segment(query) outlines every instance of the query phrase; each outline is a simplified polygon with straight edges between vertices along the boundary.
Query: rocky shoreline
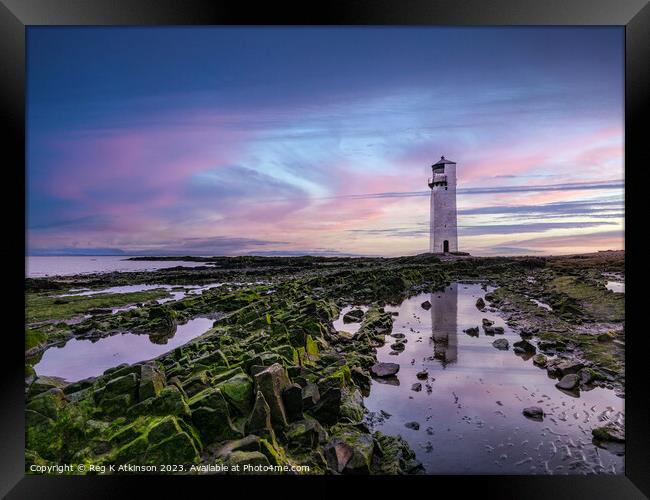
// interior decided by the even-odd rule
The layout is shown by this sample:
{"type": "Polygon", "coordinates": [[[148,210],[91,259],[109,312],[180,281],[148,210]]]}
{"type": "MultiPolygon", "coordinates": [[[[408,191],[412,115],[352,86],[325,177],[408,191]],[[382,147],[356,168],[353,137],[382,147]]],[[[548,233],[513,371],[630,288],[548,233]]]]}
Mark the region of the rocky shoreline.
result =
{"type": "MultiPolygon", "coordinates": [[[[188,474],[192,464],[205,466],[200,473],[216,473],[213,466],[249,464],[311,474],[408,474],[424,472],[413,451],[402,438],[373,431],[367,424],[363,400],[373,378],[396,376],[396,367],[377,364],[376,349],[392,339],[393,315],[383,308],[417,292],[438,290],[453,280],[480,280],[497,287],[479,307],[489,308],[501,315],[523,338],[513,346],[515,354],[530,359],[570,392],[604,386],[624,397],[624,296],[606,290],[601,273],[624,271],[624,253],[612,252],[579,256],[539,258],[483,258],[425,255],[392,259],[264,258],[214,258],[206,268],[171,268],[148,273],[119,273],[27,280],[28,302],[49,309],[35,311],[39,317],[58,305],[46,298],[78,287],[101,288],[133,283],[201,284],[218,281],[227,285],[160,305],[153,299],[139,302],[135,308],[117,313],[88,309],[87,318],[73,324],[57,320],[46,325],[28,324],[26,367],[26,466],[65,463],[144,465],[180,464],[188,474]],[[111,368],[100,376],[71,383],[33,371],[39,356],[48,346],[72,338],[96,338],[126,331],[159,340],[174,335],[176,325],[200,314],[215,314],[214,326],[206,334],[153,360],[111,368]],[[368,310],[350,313],[348,320],[361,323],[355,335],[336,331],[332,325],[345,305],[365,305],[368,310]],[[531,298],[548,305],[549,310],[535,304],[531,298]]],[[[621,429],[595,430],[596,439],[624,439],[621,429]]],[[[477,326],[485,335],[498,334],[486,324],[477,326]]]]}

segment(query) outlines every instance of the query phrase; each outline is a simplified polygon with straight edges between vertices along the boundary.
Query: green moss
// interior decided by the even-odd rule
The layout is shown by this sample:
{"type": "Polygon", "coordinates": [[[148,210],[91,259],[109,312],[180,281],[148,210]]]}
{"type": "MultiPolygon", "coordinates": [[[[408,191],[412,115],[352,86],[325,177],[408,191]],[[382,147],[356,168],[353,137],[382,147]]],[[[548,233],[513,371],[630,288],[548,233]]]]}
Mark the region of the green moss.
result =
{"type": "Polygon", "coordinates": [[[169,295],[163,288],[149,291],[114,294],[103,294],[80,296],[71,296],[58,298],[44,293],[26,293],[26,319],[28,323],[49,320],[56,320],[67,319],[77,315],[85,313],[92,309],[99,308],[111,308],[163,298],[169,295]]]}
{"type": "MultiPolygon", "coordinates": [[[[579,306],[570,308],[569,312],[581,311],[596,320],[615,322],[624,320],[624,295],[609,293],[605,287],[598,283],[572,276],[561,276],[552,280],[550,284],[551,290],[569,300],[556,299],[556,303],[560,304],[560,312],[570,307],[572,301],[579,306]]],[[[553,306],[556,310],[555,303],[553,306]]]]}
{"type": "Polygon", "coordinates": [[[25,331],[25,350],[31,349],[45,342],[47,338],[47,334],[39,330],[35,329],[31,329],[27,328],[25,331]]]}

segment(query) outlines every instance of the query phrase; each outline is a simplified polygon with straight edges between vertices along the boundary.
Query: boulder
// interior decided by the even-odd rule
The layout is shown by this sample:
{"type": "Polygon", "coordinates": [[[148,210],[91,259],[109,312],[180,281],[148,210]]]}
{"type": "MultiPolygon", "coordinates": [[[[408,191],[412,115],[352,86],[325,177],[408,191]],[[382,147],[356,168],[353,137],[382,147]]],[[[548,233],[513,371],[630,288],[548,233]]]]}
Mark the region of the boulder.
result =
{"type": "Polygon", "coordinates": [[[221,440],[234,439],[241,437],[241,432],[235,428],[231,420],[229,407],[221,391],[217,388],[211,388],[200,393],[190,400],[191,415],[191,419],[194,425],[198,430],[202,440],[206,444],[221,440]]]}
{"type": "Polygon", "coordinates": [[[377,363],[370,368],[370,370],[372,375],[379,378],[388,377],[396,375],[399,371],[400,365],[396,363],[377,363]]]}
{"type": "MultiPolygon", "coordinates": [[[[190,416],[190,410],[187,403],[180,391],[176,386],[171,385],[163,388],[157,396],[149,398],[129,408],[127,414],[128,416],[153,415],[163,415],[190,416]]],[[[105,397],[102,400],[102,406],[104,405],[105,397]]]]}
{"type": "Polygon", "coordinates": [[[258,451],[233,451],[228,457],[225,463],[231,470],[235,467],[235,473],[239,474],[244,473],[260,473],[253,470],[249,470],[245,467],[259,467],[257,466],[266,467],[270,466],[269,460],[265,455],[258,451]]]}
{"type": "Polygon", "coordinates": [[[580,382],[581,385],[586,385],[592,383],[594,380],[594,375],[593,373],[590,369],[584,368],[579,371],[577,375],[578,375],[580,382]]]}
{"type": "Polygon", "coordinates": [[[158,396],[165,385],[165,376],[154,364],[143,364],[141,368],[141,374],[138,393],[140,400],[144,400],[150,397],[158,396]]]}
{"type": "Polygon", "coordinates": [[[410,421],[405,423],[405,427],[406,427],[413,430],[419,430],[420,426],[420,425],[418,422],[414,421],[410,421]]]}
{"type": "Polygon", "coordinates": [[[346,313],[343,317],[343,323],[361,322],[362,319],[364,315],[364,312],[360,309],[354,309],[346,313]]]}
{"type": "Polygon", "coordinates": [[[340,413],[342,392],[340,388],[335,387],[331,387],[322,394],[319,401],[310,411],[311,414],[322,423],[328,425],[332,425],[337,422],[340,413]]]}
{"type": "Polygon", "coordinates": [[[424,301],[421,305],[422,308],[426,310],[430,310],[432,305],[431,305],[430,301],[426,300],[428,301],[424,301]]]}
{"type": "Polygon", "coordinates": [[[500,338],[492,342],[493,348],[494,347],[500,350],[508,350],[509,348],[509,343],[507,339],[503,338],[500,338]]]}
{"type": "Polygon", "coordinates": [[[271,419],[272,425],[276,428],[282,428],[287,426],[288,422],[284,405],[282,398],[282,393],[291,383],[285,370],[280,364],[276,363],[255,375],[255,384],[257,392],[261,392],[270,410],[271,419]]]}
{"type": "Polygon", "coordinates": [[[297,421],[303,418],[303,399],[302,397],[303,389],[300,385],[293,383],[282,391],[282,398],[284,405],[287,418],[289,422],[297,421]]]}
{"type": "Polygon", "coordinates": [[[398,352],[401,352],[405,350],[405,344],[403,341],[399,341],[394,343],[390,346],[394,351],[398,352]]]}
{"type": "Polygon", "coordinates": [[[486,318],[483,318],[482,321],[482,325],[485,326],[493,326],[494,322],[486,318]]]}
{"type": "Polygon", "coordinates": [[[540,353],[533,356],[533,363],[538,366],[543,367],[545,367],[547,363],[547,359],[545,355],[540,353]]]}
{"type": "Polygon", "coordinates": [[[474,337],[478,337],[479,335],[479,328],[477,327],[471,327],[463,331],[468,335],[474,337]]]}
{"type": "Polygon", "coordinates": [[[320,394],[318,385],[313,383],[307,383],[302,389],[302,401],[303,409],[309,409],[313,407],[320,399],[320,394]]]}
{"type": "Polygon", "coordinates": [[[479,297],[476,302],[476,307],[480,310],[484,310],[485,308],[485,301],[481,298],[479,297]]]}
{"type": "Polygon", "coordinates": [[[584,369],[584,364],[578,361],[573,360],[555,359],[547,363],[547,369],[550,374],[557,377],[561,377],[568,374],[574,374],[579,372],[583,367],[584,369]]]}
{"type": "Polygon", "coordinates": [[[544,413],[541,407],[534,406],[532,407],[528,407],[523,409],[523,415],[531,420],[542,421],[544,417],[544,413]]]}
{"type": "Polygon", "coordinates": [[[535,354],[536,350],[535,346],[525,339],[521,339],[523,340],[513,343],[513,350],[518,353],[522,353],[535,354]]]}
{"type": "Polygon", "coordinates": [[[135,373],[130,373],[113,379],[112,379],[106,384],[103,395],[103,398],[110,398],[116,396],[127,394],[135,396],[136,389],[138,386],[138,379],[135,373]]]}
{"type": "Polygon", "coordinates": [[[245,373],[240,373],[217,385],[230,405],[234,407],[241,415],[246,416],[250,413],[253,403],[253,384],[251,379],[245,373]]]}
{"type": "Polygon", "coordinates": [[[428,377],[428,371],[424,370],[422,370],[416,374],[416,377],[420,380],[426,380],[428,377]]]}
{"type": "Polygon", "coordinates": [[[241,439],[229,441],[219,447],[216,452],[216,456],[225,459],[233,452],[238,451],[260,451],[260,437],[251,434],[241,439]]]}
{"type": "Polygon", "coordinates": [[[555,385],[557,388],[567,390],[573,390],[580,384],[580,380],[577,374],[568,374],[563,376],[561,380],[557,383],[555,385]]]}
{"type": "Polygon", "coordinates": [[[263,395],[259,390],[256,394],[254,405],[245,427],[247,433],[255,433],[264,436],[273,435],[271,420],[271,413],[270,408],[263,395]]]}
{"type": "Polygon", "coordinates": [[[59,412],[67,403],[66,397],[63,391],[58,388],[54,387],[30,399],[26,405],[26,409],[36,412],[50,419],[55,420],[58,418],[59,412]]]}
{"type": "Polygon", "coordinates": [[[339,420],[346,420],[352,423],[362,422],[365,411],[365,407],[363,405],[363,398],[360,391],[356,388],[352,389],[347,388],[342,391],[339,420]]]}
{"type": "Polygon", "coordinates": [[[422,390],[422,384],[418,382],[419,383],[416,383],[412,384],[411,389],[412,391],[419,392],[422,390]]]}
{"type": "Polygon", "coordinates": [[[171,437],[157,443],[150,445],[146,452],[145,464],[155,465],[164,464],[187,464],[199,462],[199,452],[193,439],[185,431],[179,431],[171,437]]]}
{"type": "Polygon", "coordinates": [[[324,454],[329,469],[333,472],[339,474],[349,474],[353,475],[364,474],[369,474],[371,466],[374,449],[374,441],[371,435],[359,433],[354,433],[350,431],[339,436],[333,437],[324,448],[324,454]]]}
{"type": "Polygon", "coordinates": [[[305,451],[318,448],[319,444],[324,442],[327,438],[327,434],[322,427],[319,422],[313,419],[302,419],[291,424],[286,431],[286,435],[289,449],[305,451]]]}
{"type": "Polygon", "coordinates": [[[600,427],[592,429],[592,435],[596,440],[601,441],[606,441],[624,443],[625,441],[625,436],[624,429],[622,426],[612,423],[600,427]]]}

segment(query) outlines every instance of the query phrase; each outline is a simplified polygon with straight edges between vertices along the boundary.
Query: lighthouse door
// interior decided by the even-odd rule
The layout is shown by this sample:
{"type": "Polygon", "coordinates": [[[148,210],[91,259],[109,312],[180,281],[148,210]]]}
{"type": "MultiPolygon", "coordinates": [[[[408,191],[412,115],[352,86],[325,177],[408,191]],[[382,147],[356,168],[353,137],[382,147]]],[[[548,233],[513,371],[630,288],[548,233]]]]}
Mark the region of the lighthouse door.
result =
{"type": "Polygon", "coordinates": [[[443,243],[443,251],[444,253],[448,253],[449,251],[449,242],[448,240],[444,240],[443,243]]]}

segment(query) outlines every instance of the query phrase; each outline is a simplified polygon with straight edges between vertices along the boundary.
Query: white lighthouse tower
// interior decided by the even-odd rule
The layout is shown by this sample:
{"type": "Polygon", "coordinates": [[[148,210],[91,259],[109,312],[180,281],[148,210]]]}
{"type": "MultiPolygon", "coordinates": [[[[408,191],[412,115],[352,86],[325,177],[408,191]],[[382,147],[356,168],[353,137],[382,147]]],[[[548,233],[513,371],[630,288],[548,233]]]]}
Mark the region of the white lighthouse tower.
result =
{"type": "Polygon", "coordinates": [[[446,159],[443,155],[438,162],[432,165],[432,177],[427,181],[431,190],[430,207],[430,242],[429,251],[435,253],[458,252],[457,231],[456,186],[456,163],[446,159]]]}

